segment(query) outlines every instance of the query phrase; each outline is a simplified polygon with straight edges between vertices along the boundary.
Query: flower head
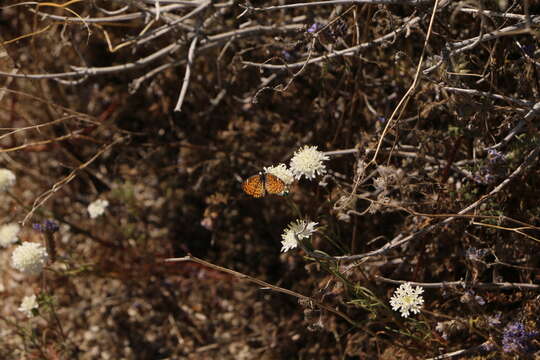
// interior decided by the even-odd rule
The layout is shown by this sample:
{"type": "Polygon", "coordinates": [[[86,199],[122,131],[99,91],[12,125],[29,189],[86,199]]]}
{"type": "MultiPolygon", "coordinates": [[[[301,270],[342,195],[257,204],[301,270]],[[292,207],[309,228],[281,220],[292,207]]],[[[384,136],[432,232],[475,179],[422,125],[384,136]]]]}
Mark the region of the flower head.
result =
{"type": "Polygon", "coordinates": [[[309,238],[316,230],[315,226],[319,223],[313,222],[307,222],[303,220],[298,220],[295,222],[291,222],[288,226],[284,231],[282,235],[282,247],[281,251],[285,252],[298,246],[298,240],[301,240],[305,238],[309,238]]]}
{"type": "Polygon", "coordinates": [[[447,320],[449,321],[437,322],[436,329],[446,341],[451,337],[453,337],[463,333],[467,328],[466,324],[462,321],[454,320],[447,320]]]}
{"type": "Polygon", "coordinates": [[[415,313],[419,313],[424,301],[421,295],[423,292],[423,288],[419,287],[413,288],[410,283],[403,283],[395,292],[390,301],[391,306],[394,311],[400,311],[403,317],[408,317],[410,312],[415,313]]]}
{"type": "Polygon", "coordinates": [[[7,190],[14,185],[16,178],[15,174],[11,171],[10,170],[3,168],[5,169],[0,169],[0,191],[2,192],[7,190]]]}
{"type": "Polygon", "coordinates": [[[264,167],[264,171],[273,175],[277,177],[282,180],[285,184],[287,186],[289,186],[294,180],[294,175],[291,170],[287,168],[288,167],[284,164],[280,164],[276,166],[266,167],[264,167]]]}
{"type": "Polygon", "coordinates": [[[26,296],[24,297],[20,306],[18,310],[25,313],[27,317],[33,317],[34,315],[34,309],[38,309],[39,305],[36,299],[36,295],[32,295],[30,296],[26,296]]]}
{"type": "Polygon", "coordinates": [[[317,150],[317,146],[306,146],[296,151],[293,156],[290,163],[290,169],[297,180],[304,176],[309,179],[314,179],[318,175],[326,173],[326,167],[323,161],[328,160],[328,156],[322,152],[317,150]]]}
{"type": "Polygon", "coordinates": [[[18,235],[21,229],[19,225],[15,223],[9,223],[1,226],[0,227],[0,246],[5,247],[6,247],[18,241],[18,235]]]}
{"type": "Polygon", "coordinates": [[[16,269],[27,275],[39,275],[41,272],[49,256],[45,248],[41,244],[32,242],[24,242],[17,247],[16,247],[12,255],[12,266],[16,269]]]}
{"type": "Polygon", "coordinates": [[[109,203],[107,200],[102,199],[98,199],[93,202],[89,204],[87,209],[91,218],[93,219],[98,217],[102,215],[107,207],[108,207],[109,203]]]}
{"type": "Polygon", "coordinates": [[[520,352],[525,353],[530,351],[531,347],[530,340],[538,335],[538,331],[527,331],[523,323],[517,321],[508,324],[503,331],[503,340],[502,338],[503,350],[505,352],[520,352]]]}

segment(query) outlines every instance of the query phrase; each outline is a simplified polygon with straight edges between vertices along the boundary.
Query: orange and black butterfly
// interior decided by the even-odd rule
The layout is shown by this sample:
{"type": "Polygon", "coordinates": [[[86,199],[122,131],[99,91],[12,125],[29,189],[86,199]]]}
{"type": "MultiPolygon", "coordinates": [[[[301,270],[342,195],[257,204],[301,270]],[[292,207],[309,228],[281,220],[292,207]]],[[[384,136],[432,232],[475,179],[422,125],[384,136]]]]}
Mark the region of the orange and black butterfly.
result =
{"type": "Polygon", "coordinates": [[[274,175],[267,173],[259,173],[259,174],[251,176],[242,183],[242,188],[245,193],[259,199],[267,194],[279,194],[283,193],[286,189],[285,183],[280,179],[274,175]]]}

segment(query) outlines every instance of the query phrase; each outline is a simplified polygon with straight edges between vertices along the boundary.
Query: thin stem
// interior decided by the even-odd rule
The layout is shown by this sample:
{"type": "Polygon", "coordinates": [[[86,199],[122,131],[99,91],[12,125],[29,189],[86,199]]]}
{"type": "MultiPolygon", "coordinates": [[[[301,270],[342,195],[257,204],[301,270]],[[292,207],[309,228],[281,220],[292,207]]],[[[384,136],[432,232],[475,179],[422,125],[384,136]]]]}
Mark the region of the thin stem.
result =
{"type": "Polygon", "coordinates": [[[187,64],[186,65],[186,69],[179,98],[174,110],[176,112],[181,112],[183,102],[188,89],[189,83],[193,61],[195,51],[198,40],[198,36],[195,36],[192,41],[189,48],[187,64]]]}
{"type": "Polygon", "coordinates": [[[396,115],[399,110],[403,110],[406,106],[410,97],[414,91],[418,82],[419,77],[429,40],[431,36],[434,21],[436,12],[439,5],[439,0],[436,0],[433,9],[431,16],[427,34],[419,61],[417,67],[415,76],[413,82],[394,110],[387,122],[387,123],[382,133],[375,152],[370,162],[375,164],[377,156],[382,145],[384,139],[396,115]]]}
{"type": "Polygon", "coordinates": [[[457,287],[465,289],[472,288],[487,290],[507,290],[511,289],[532,290],[540,290],[540,285],[527,283],[500,282],[496,283],[472,282],[461,281],[441,282],[428,283],[414,282],[403,280],[395,280],[376,275],[375,274],[375,279],[384,282],[394,284],[400,284],[409,283],[413,286],[435,289],[441,289],[453,287],[457,287]]]}
{"type": "MultiPolygon", "coordinates": [[[[340,317],[355,327],[360,327],[360,325],[342,312],[318,301],[312,298],[293,291],[263,281],[245,274],[226,268],[216,265],[198,258],[191,255],[180,258],[171,258],[165,259],[165,262],[185,262],[190,261],[198,263],[212,269],[226,273],[243,280],[251,282],[274,291],[295,297],[299,299],[308,301],[340,317]]],[[[362,330],[366,331],[368,330],[364,329],[362,330]]],[[[372,336],[376,336],[373,333],[372,336]]]]}

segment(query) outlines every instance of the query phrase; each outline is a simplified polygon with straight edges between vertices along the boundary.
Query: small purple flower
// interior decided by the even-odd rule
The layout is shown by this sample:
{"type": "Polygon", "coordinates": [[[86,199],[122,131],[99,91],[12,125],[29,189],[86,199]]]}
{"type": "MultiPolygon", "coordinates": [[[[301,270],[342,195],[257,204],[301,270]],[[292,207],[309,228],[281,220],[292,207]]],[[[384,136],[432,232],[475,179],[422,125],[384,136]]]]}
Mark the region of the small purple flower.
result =
{"type": "Polygon", "coordinates": [[[504,162],[506,159],[504,154],[494,149],[490,149],[487,151],[488,155],[488,159],[491,164],[495,164],[500,162],[504,162]]]}
{"type": "Polygon", "coordinates": [[[55,222],[51,220],[46,220],[42,223],[34,223],[33,225],[33,229],[40,232],[47,233],[53,233],[59,230],[59,225],[55,222]]]}
{"type": "Polygon", "coordinates": [[[307,30],[308,33],[314,33],[318,31],[318,30],[322,28],[322,25],[319,23],[316,22],[312,24],[307,30]]]}
{"type": "Polygon", "coordinates": [[[538,331],[527,331],[523,323],[516,321],[517,322],[508,323],[503,332],[503,340],[502,338],[503,350],[505,352],[520,352],[524,353],[532,351],[532,347],[529,341],[538,335],[538,331]]]}

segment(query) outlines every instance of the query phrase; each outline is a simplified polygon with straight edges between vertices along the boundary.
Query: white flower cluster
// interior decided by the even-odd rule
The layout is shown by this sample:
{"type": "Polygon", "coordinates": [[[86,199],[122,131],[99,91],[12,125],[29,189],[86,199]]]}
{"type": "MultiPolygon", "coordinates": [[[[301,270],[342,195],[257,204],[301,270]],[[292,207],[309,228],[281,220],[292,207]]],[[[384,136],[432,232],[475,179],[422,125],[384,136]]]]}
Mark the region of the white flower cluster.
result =
{"type": "Polygon", "coordinates": [[[264,167],[264,171],[277,177],[282,180],[285,184],[287,186],[291,185],[294,180],[294,176],[291,170],[287,168],[288,167],[284,164],[280,164],[276,166],[266,167],[264,167]]]}
{"type": "Polygon", "coordinates": [[[12,266],[19,271],[20,271],[27,275],[38,275],[42,272],[43,268],[49,257],[47,251],[44,246],[38,243],[30,242],[24,242],[14,249],[12,256],[12,266]]]}
{"type": "Polygon", "coordinates": [[[26,316],[30,318],[34,316],[34,312],[33,311],[34,309],[38,309],[39,305],[37,301],[36,295],[32,295],[30,296],[26,296],[24,297],[20,306],[18,310],[26,314],[26,316]]]}
{"type": "Polygon", "coordinates": [[[318,175],[326,174],[326,168],[324,161],[328,160],[328,156],[322,152],[317,150],[317,146],[306,146],[296,151],[290,162],[290,168],[296,179],[301,179],[302,175],[309,179],[314,179],[318,175]]]}
{"type": "Polygon", "coordinates": [[[107,200],[102,199],[98,199],[88,205],[87,209],[91,218],[93,219],[98,217],[102,215],[105,211],[106,208],[108,207],[109,203],[107,200]]]}
{"type": "Polygon", "coordinates": [[[291,222],[288,226],[284,231],[282,235],[282,247],[281,252],[285,252],[298,246],[298,240],[309,238],[316,230],[315,226],[319,223],[313,222],[307,222],[303,220],[298,220],[295,222],[291,222]]]}
{"type": "Polygon", "coordinates": [[[329,159],[323,152],[317,150],[317,146],[307,146],[307,145],[295,152],[290,162],[290,167],[283,163],[276,166],[266,167],[265,166],[264,171],[277,177],[283,181],[288,188],[291,185],[295,179],[301,179],[303,175],[308,179],[313,179],[318,175],[326,174],[326,166],[323,162],[329,159]]]}
{"type": "Polygon", "coordinates": [[[408,317],[410,312],[413,313],[419,313],[424,301],[421,294],[423,293],[423,288],[419,287],[413,288],[409,282],[402,284],[394,293],[390,301],[391,306],[394,311],[400,311],[402,316],[406,318],[408,317]]]}
{"type": "Polygon", "coordinates": [[[0,246],[3,247],[7,247],[12,244],[16,242],[17,242],[19,233],[21,229],[19,225],[16,223],[9,223],[0,226],[0,246]]]}
{"type": "Polygon", "coordinates": [[[0,192],[3,192],[7,190],[15,184],[16,178],[15,174],[11,171],[7,169],[3,168],[4,169],[0,169],[0,192]]]}

